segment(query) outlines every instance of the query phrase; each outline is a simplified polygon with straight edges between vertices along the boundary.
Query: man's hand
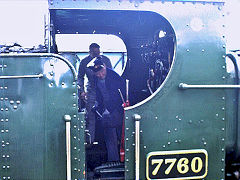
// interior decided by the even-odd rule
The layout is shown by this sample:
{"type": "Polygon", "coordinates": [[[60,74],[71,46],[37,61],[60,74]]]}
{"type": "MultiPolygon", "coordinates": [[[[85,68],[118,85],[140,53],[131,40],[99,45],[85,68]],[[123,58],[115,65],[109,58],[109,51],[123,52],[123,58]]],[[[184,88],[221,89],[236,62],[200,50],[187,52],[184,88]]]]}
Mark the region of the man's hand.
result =
{"type": "Polygon", "coordinates": [[[82,92],[80,95],[82,100],[86,100],[87,98],[87,93],[86,92],[82,92]]]}

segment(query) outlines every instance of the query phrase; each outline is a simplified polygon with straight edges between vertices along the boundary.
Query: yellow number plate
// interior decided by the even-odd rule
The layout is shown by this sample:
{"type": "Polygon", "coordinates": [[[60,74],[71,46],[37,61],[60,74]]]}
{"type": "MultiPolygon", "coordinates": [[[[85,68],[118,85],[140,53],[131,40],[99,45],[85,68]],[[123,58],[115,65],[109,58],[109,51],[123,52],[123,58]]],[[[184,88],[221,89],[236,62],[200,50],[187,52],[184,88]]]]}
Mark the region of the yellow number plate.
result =
{"type": "Polygon", "coordinates": [[[203,149],[198,149],[200,150],[188,150],[170,151],[166,151],[152,152],[147,155],[146,166],[146,176],[148,180],[155,179],[155,180],[168,179],[198,179],[203,178],[207,175],[208,167],[208,156],[207,151],[203,149]]]}

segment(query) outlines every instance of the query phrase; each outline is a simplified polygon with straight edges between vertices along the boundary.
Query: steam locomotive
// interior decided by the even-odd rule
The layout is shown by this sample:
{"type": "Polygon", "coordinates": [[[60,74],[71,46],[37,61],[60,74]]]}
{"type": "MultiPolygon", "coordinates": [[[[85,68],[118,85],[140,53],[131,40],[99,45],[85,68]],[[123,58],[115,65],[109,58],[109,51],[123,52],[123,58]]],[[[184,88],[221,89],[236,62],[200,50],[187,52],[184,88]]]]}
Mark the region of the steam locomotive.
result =
{"type": "Polygon", "coordinates": [[[240,141],[239,137],[240,129],[239,118],[239,72],[238,51],[226,54],[224,14],[224,1],[218,0],[78,0],[49,0],[49,21],[46,21],[45,32],[46,43],[36,48],[26,49],[17,44],[10,46],[0,45],[0,106],[0,180],[9,179],[29,179],[33,180],[44,179],[137,179],[200,179],[211,180],[240,179],[239,163],[240,141]],[[124,163],[102,165],[106,153],[101,141],[90,147],[85,140],[87,135],[87,130],[85,126],[85,113],[79,105],[77,83],[78,52],[60,52],[57,48],[56,36],[64,34],[109,34],[117,36],[124,42],[127,52],[127,59],[122,67],[124,71],[122,77],[129,80],[129,96],[130,106],[125,108],[124,131],[124,163]]]}

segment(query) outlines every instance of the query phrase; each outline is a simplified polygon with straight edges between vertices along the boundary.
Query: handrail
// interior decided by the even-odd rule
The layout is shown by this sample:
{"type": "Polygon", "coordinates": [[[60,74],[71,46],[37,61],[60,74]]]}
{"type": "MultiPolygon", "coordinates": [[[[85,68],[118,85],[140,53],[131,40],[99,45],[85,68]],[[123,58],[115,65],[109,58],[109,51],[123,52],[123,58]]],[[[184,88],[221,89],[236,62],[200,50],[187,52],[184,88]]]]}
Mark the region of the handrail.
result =
{"type": "Polygon", "coordinates": [[[134,113],[133,118],[135,121],[135,180],[139,180],[140,178],[140,122],[141,116],[137,114],[135,114],[134,113]]]}
{"type": "Polygon", "coordinates": [[[12,76],[0,76],[0,79],[12,79],[27,78],[42,78],[43,76],[43,74],[40,74],[36,75],[26,75],[12,76]]]}
{"type": "Polygon", "coordinates": [[[70,121],[71,123],[71,116],[69,115],[64,115],[64,119],[66,123],[66,148],[67,164],[67,178],[65,179],[70,180],[71,180],[71,131],[70,129],[71,125],[70,121]]]}
{"type": "Polygon", "coordinates": [[[57,54],[47,53],[32,53],[30,54],[24,53],[20,54],[0,54],[0,58],[3,57],[52,57],[57,58],[63,61],[68,65],[72,72],[74,76],[74,80],[77,81],[77,73],[74,67],[69,60],[57,54]]]}

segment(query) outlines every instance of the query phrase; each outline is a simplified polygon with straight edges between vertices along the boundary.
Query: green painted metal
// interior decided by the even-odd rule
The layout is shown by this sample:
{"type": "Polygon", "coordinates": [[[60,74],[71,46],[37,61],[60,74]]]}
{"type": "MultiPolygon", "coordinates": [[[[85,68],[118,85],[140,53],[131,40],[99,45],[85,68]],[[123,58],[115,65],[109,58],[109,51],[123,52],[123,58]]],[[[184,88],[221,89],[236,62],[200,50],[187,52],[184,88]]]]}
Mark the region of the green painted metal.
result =
{"type": "Polygon", "coordinates": [[[215,179],[224,179],[225,157],[226,121],[225,91],[222,89],[196,89],[182,90],[178,88],[179,83],[196,84],[226,84],[226,71],[221,67],[225,66],[225,49],[223,35],[223,25],[221,8],[212,4],[201,6],[203,5],[196,6],[172,5],[172,7],[166,5],[167,10],[174,9],[171,13],[166,12],[164,8],[156,10],[160,14],[164,16],[171,24],[176,34],[176,49],[174,63],[168,76],[161,88],[143,103],[128,108],[126,112],[125,131],[126,138],[125,142],[126,154],[125,159],[126,171],[125,175],[126,179],[134,179],[135,175],[135,163],[134,149],[135,145],[134,134],[134,121],[132,117],[134,114],[138,114],[142,117],[140,121],[140,179],[146,179],[146,157],[148,153],[158,151],[205,149],[208,153],[209,162],[208,167],[208,173],[206,179],[210,180],[215,179]]]}
{"type": "Polygon", "coordinates": [[[1,142],[6,146],[0,146],[0,179],[6,178],[17,179],[66,179],[66,137],[64,115],[70,115],[71,119],[71,154],[72,178],[83,178],[84,162],[80,162],[80,157],[84,150],[84,142],[80,140],[80,134],[84,132],[79,120],[77,112],[77,98],[76,77],[70,63],[68,64],[59,57],[55,55],[47,54],[38,54],[24,55],[19,54],[15,55],[0,55],[2,67],[0,76],[23,75],[33,75],[43,73],[43,78],[0,79],[1,87],[0,95],[1,99],[0,126],[1,131],[0,138],[1,142]]]}
{"type": "Polygon", "coordinates": [[[69,0],[65,1],[59,0],[48,0],[49,4],[49,9],[62,9],[75,8],[82,9],[82,8],[86,9],[86,7],[89,7],[90,9],[94,8],[95,9],[99,7],[103,8],[103,7],[107,5],[110,9],[114,8],[114,4],[123,6],[128,7],[128,6],[131,7],[132,6],[137,9],[141,4],[148,3],[154,4],[163,3],[161,4],[168,3],[202,3],[200,4],[211,3],[222,4],[227,1],[223,0],[98,0],[100,1],[92,0],[69,0]]]}

